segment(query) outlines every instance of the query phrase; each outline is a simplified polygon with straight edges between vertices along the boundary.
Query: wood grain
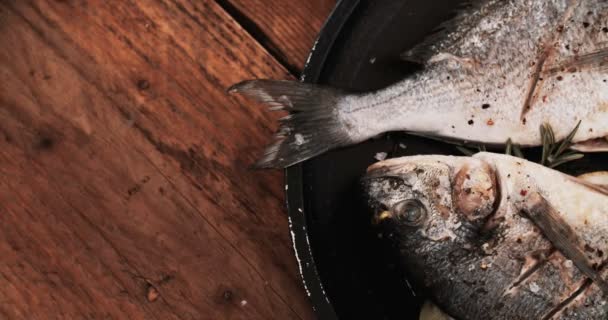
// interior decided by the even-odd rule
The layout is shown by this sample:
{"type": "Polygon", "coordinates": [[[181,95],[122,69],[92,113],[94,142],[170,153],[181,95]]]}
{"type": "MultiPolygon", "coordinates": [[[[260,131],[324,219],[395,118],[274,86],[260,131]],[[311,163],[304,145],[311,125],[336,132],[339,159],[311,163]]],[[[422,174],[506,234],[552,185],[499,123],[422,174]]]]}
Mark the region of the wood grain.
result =
{"type": "Polygon", "coordinates": [[[0,254],[0,318],[15,319],[65,318],[111,319],[312,319],[312,312],[300,283],[283,210],[282,173],[277,171],[253,171],[249,168],[273,132],[277,116],[225,94],[226,87],[245,78],[289,78],[288,72],[215,2],[179,0],[137,1],[73,1],[5,1],[0,4],[0,47],[9,49],[0,51],[0,254]]]}
{"type": "Polygon", "coordinates": [[[316,38],[317,34],[336,3],[336,0],[283,0],[279,1],[257,0],[218,0],[219,4],[231,13],[243,25],[252,26],[248,29],[258,41],[293,73],[296,77],[303,67],[316,38]]]}

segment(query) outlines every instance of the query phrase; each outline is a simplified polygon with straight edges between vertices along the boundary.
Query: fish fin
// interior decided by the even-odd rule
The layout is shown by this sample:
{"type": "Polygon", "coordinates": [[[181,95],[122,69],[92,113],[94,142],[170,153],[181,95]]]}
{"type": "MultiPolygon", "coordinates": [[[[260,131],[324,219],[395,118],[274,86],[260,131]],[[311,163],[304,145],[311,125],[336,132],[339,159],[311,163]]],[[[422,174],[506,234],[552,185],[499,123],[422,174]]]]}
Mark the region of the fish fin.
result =
{"type": "Polygon", "coordinates": [[[543,74],[552,75],[561,72],[575,72],[579,70],[593,70],[601,72],[608,72],[608,47],[604,47],[591,53],[576,55],[565,59],[565,61],[555,63],[555,64],[547,66],[543,74]]]}
{"type": "Polygon", "coordinates": [[[267,147],[264,154],[254,166],[258,168],[284,168],[309,159],[331,149],[349,144],[351,140],[345,128],[340,122],[336,114],[337,103],[344,94],[334,89],[293,81],[257,80],[249,80],[234,85],[227,90],[232,94],[237,93],[254,99],[270,107],[271,110],[285,110],[290,114],[280,120],[280,127],[275,136],[275,141],[267,147]]]}
{"type": "Polygon", "coordinates": [[[583,186],[595,192],[597,192],[605,195],[608,196],[608,185],[603,185],[599,183],[589,181],[589,179],[582,178],[576,177],[577,178],[568,176],[570,180],[583,186]]]}
{"type": "Polygon", "coordinates": [[[579,142],[572,145],[570,149],[582,152],[608,152],[608,138],[598,138],[597,139],[593,139],[579,142]]]}
{"type": "Polygon", "coordinates": [[[526,215],[541,231],[554,247],[560,251],[566,258],[570,259],[579,270],[588,277],[608,296],[608,284],[601,276],[599,271],[593,268],[589,260],[585,255],[584,242],[576,233],[560,216],[556,209],[552,207],[544,197],[538,193],[534,192],[528,199],[522,210],[526,215]]]}
{"type": "Polygon", "coordinates": [[[400,55],[401,59],[407,61],[422,64],[433,62],[428,60],[441,50],[435,45],[459,27],[461,29],[468,25],[469,26],[476,25],[475,21],[483,18],[483,14],[479,10],[486,3],[490,0],[469,0],[459,5],[452,18],[442,23],[433,30],[423,41],[412,48],[404,52],[400,55]],[[469,23],[463,23],[466,21],[472,21],[469,23]]]}
{"type": "Polygon", "coordinates": [[[434,63],[444,61],[448,61],[462,68],[471,69],[471,70],[476,68],[481,70],[481,64],[480,62],[470,58],[456,56],[448,53],[440,52],[435,55],[428,60],[428,63],[434,63]]]}
{"type": "Polygon", "coordinates": [[[429,300],[424,302],[424,303],[420,311],[419,320],[455,320],[442,310],[435,304],[429,300]]]}
{"type": "Polygon", "coordinates": [[[596,172],[592,172],[581,175],[577,177],[579,179],[592,184],[597,185],[608,190],[608,171],[598,171],[596,172]]]}

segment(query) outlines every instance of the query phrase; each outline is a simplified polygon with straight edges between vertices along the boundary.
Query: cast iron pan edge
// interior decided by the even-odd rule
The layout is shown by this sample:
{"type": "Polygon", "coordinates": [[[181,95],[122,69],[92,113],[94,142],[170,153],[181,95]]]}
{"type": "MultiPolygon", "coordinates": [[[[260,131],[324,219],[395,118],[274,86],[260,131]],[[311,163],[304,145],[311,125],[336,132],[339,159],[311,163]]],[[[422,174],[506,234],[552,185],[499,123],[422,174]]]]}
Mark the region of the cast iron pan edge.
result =
{"type": "MultiPolygon", "coordinates": [[[[307,224],[304,209],[302,164],[298,164],[285,169],[286,204],[288,213],[289,226],[293,245],[303,285],[310,300],[314,311],[319,319],[328,320],[338,319],[329,299],[325,292],[316,268],[307,233],[307,224]]],[[[303,70],[300,81],[312,83],[317,82],[333,44],[345,23],[359,3],[359,0],[339,0],[320,32],[312,48],[303,70]]]]}

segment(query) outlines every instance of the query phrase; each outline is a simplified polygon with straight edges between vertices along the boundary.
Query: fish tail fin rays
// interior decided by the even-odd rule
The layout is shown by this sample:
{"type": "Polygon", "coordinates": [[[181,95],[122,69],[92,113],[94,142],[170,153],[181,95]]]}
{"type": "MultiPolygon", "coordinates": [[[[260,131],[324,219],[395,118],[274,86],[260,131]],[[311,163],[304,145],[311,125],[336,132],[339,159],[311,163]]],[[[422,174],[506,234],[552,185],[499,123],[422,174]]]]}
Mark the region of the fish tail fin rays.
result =
{"type": "Polygon", "coordinates": [[[578,70],[583,70],[596,71],[604,73],[608,73],[608,43],[605,47],[589,53],[578,54],[567,59],[563,62],[549,66],[544,73],[546,75],[553,75],[565,71],[574,72],[578,70]]]}
{"type": "Polygon", "coordinates": [[[456,320],[450,316],[442,310],[436,305],[432,301],[427,300],[423,305],[419,315],[419,320],[456,320]]]}
{"type": "Polygon", "coordinates": [[[595,152],[608,152],[608,138],[596,138],[598,139],[593,139],[585,141],[579,142],[571,146],[570,149],[581,152],[588,152],[586,153],[595,152]]]}
{"type": "Polygon", "coordinates": [[[607,190],[608,190],[608,171],[599,171],[595,172],[592,172],[581,175],[577,177],[577,178],[589,183],[599,186],[607,190]]]}
{"type": "Polygon", "coordinates": [[[258,101],[270,107],[270,110],[286,110],[289,114],[280,120],[280,127],[275,136],[275,141],[266,148],[265,152],[255,165],[256,168],[284,168],[304,161],[334,148],[350,144],[351,140],[345,127],[340,121],[337,114],[337,106],[344,93],[334,89],[292,81],[258,80],[249,80],[234,85],[227,90],[232,94],[240,94],[258,101]]]}

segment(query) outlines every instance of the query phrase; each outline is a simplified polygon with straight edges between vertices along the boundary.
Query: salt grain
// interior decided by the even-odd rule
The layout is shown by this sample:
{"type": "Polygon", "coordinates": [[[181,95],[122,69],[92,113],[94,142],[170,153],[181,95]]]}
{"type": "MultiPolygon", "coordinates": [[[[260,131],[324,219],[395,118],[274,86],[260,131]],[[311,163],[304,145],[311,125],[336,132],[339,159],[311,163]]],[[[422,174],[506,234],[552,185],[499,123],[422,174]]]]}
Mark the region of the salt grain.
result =
{"type": "Polygon", "coordinates": [[[484,243],[482,246],[482,251],[483,249],[484,253],[489,254],[490,252],[490,245],[488,243],[484,243]]]}
{"type": "Polygon", "coordinates": [[[386,160],[385,159],[387,158],[388,154],[385,152],[380,152],[378,153],[373,157],[377,160],[380,161],[386,160]]]}
{"type": "Polygon", "coordinates": [[[248,302],[245,300],[241,300],[240,304],[242,307],[246,306],[248,302]]]}
{"type": "Polygon", "coordinates": [[[530,291],[533,293],[538,293],[540,291],[540,287],[535,283],[537,282],[532,282],[530,285],[530,291]]]}

